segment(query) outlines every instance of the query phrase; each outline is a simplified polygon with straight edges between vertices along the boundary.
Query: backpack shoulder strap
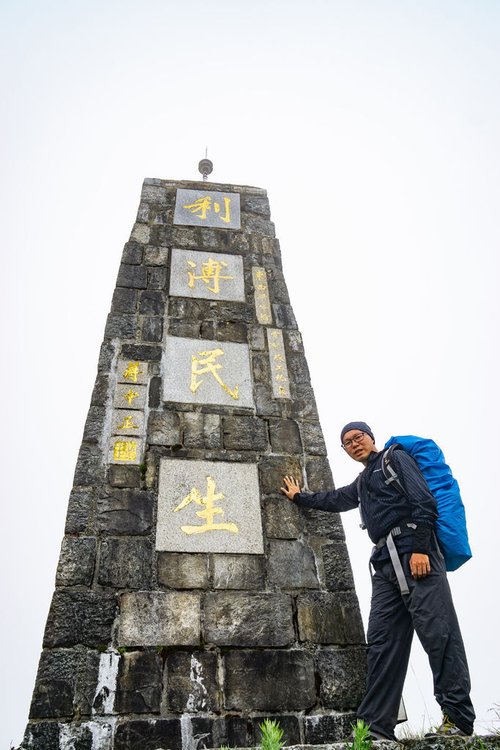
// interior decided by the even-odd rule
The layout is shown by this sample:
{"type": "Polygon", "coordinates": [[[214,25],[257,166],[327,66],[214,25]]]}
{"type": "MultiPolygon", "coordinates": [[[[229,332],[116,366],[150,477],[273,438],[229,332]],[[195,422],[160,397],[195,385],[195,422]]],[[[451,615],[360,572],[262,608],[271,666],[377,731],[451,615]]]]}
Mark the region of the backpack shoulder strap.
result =
{"type": "Polygon", "coordinates": [[[405,489],[395,470],[391,461],[393,451],[397,448],[397,444],[395,443],[385,450],[382,456],[382,469],[385,479],[385,484],[389,486],[392,485],[402,494],[406,495],[407,494],[405,489]]]}
{"type": "Polygon", "coordinates": [[[356,484],[357,484],[358,504],[359,511],[360,515],[360,528],[364,530],[367,528],[365,523],[361,506],[361,491],[362,471],[358,476],[356,484]]]}

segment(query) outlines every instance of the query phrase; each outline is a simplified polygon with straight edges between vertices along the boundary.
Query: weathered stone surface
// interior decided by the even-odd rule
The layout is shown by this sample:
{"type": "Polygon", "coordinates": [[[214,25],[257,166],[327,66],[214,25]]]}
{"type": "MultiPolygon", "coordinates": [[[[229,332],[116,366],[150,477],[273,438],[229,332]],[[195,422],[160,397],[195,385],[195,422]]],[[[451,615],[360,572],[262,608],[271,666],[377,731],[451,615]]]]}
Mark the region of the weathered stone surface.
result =
{"type": "Polygon", "coordinates": [[[148,202],[160,204],[165,204],[167,200],[167,192],[165,188],[160,186],[155,186],[144,183],[143,186],[141,196],[141,200],[148,202]]]}
{"type": "Polygon", "coordinates": [[[56,586],[71,586],[82,585],[90,587],[92,582],[95,564],[96,552],[96,539],[89,537],[70,537],[66,536],[63,540],[59,560],[56,577],[56,586]]]}
{"type": "Polygon", "coordinates": [[[165,310],[165,297],[164,292],[152,290],[142,291],[140,296],[139,311],[141,314],[158,316],[163,314],[165,310]]]}
{"type": "Polygon", "coordinates": [[[354,593],[342,593],[313,592],[301,594],[297,597],[297,611],[300,640],[324,644],[347,645],[364,643],[364,632],[356,596],[354,593]]]}
{"type": "Polygon", "coordinates": [[[282,419],[278,420],[274,419],[269,419],[269,426],[272,450],[277,453],[298,454],[302,454],[302,446],[299,429],[297,424],[294,420],[282,419]]]}
{"type": "Polygon", "coordinates": [[[238,589],[243,590],[260,589],[264,589],[265,561],[263,556],[245,555],[213,555],[213,585],[215,589],[238,589]]]}
{"type": "Polygon", "coordinates": [[[320,678],[320,698],[322,706],[340,711],[351,710],[356,710],[365,692],[366,672],[366,652],[364,647],[357,647],[353,648],[336,648],[332,650],[320,650],[316,656],[316,669],[320,678]]]}
{"type": "Polygon", "coordinates": [[[144,318],[142,322],[141,339],[142,341],[151,342],[161,342],[163,337],[163,318],[159,317],[153,317],[149,316],[144,318]]]}
{"type": "Polygon", "coordinates": [[[162,689],[162,662],[159,654],[153,651],[145,651],[143,652],[132,652],[124,653],[120,659],[114,709],[115,713],[122,714],[158,713],[160,708],[162,689]]]}
{"type": "Polygon", "coordinates": [[[139,223],[136,223],[133,228],[131,235],[131,239],[144,244],[148,244],[150,237],[150,231],[149,227],[139,223]]]}
{"type": "Polygon", "coordinates": [[[265,451],[268,446],[268,439],[265,421],[253,417],[239,416],[232,416],[222,418],[223,440],[224,449],[233,450],[242,450],[265,451]]]}
{"type": "Polygon", "coordinates": [[[254,594],[234,592],[218,592],[206,594],[204,609],[204,641],[220,646],[261,647],[276,647],[289,645],[294,639],[293,614],[291,597],[285,594],[254,594]]]}
{"type": "Polygon", "coordinates": [[[159,750],[163,748],[170,750],[182,750],[182,739],[180,719],[150,719],[148,720],[136,720],[128,721],[118,724],[114,741],[114,750],[159,750]]]}
{"type": "Polygon", "coordinates": [[[201,651],[188,652],[184,651],[178,651],[167,655],[165,666],[165,676],[167,708],[172,711],[180,713],[207,713],[219,710],[219,695],[217,654],[213,652],[201,651]]]}
{"type": "Polygon", "coordinates": [[[252,350],[259,351],[264,351],[266,348],[266,342],[265,331],[264,327],[256,325],[250,325],[248,328],[248,339],[249,345],[252,350]]]}
{"type": "Polygon", "coordinates": [[[93,488],[87,487],[76,487],[71,492],[69,500],[65,528],[65,533],[70,534],[81,533],[87,528],[93,508],[94,496],[93,488]]]}
{"type": "Polygon", "coordinates": [[[266,235],[270,237],[275,237],[275,227],[273,222],[262,219],[256,215],[247,214],[242,216],[242,227],[246,232],[266,235]]]}
{"type": "Polygon", "coordinates": [[[119,287],[115,289],[112,300],[111,309],[113,313],[125,313],[132,314],[136,312],[137,306],[138,292],[134,289],[122,287],[119,287]]]}
{"type": "Polygon", "coordinates": [[[248,650],[233,650],[224,655],[225,685],[225,708],[248,712],[253,710],[272,711],[284,711],[303,710],[312,706],[316,702],[313,657],[303,651],[268,649],[264,651],[248,650]]]}
{"type": "Polygon", "coordinates": [[[309,535],[321,537],[334,540],[345,540],[345,536],[343,528],[340,514],[329,512],[319,511],[311,509],[301,508],[300,511],[301,515],[305,521],[306,528],[309,535]]]}
{"type": "Polygon", "coordinates": [[[271,378],[271,370],[268,352],[257,352],[253,351],[251,355],[252,368],[252,372],[254,383],[265,384],[269,383],[271,378]]]}
{"type": "Polygon", "coordinates": [[[128,466],[112,465],[108,467],[108,481],[111,486],[125,488],[139,488],[141,485],[141,475],[139,466],[128,466]]]}
{"type": "Polygon", "coordinates": [[[130,241],[125,244],[121,260],[123,264],[139,265],[142,261],[143,255],[143,246],[136,242],[130,241]]]}
{"type": "Polygon", "coordinates": [[[146,265],[151,266],[168,266],[168,248],[166,247],[147,246],[144,250],[144,261],[146,265]]]}
{"type": "Polygon", "coordinates": [[[269,546],[268,569],[268,579],[271,584],[283,589],[300,588],[319,588],[314,556],[312,550],[298,541],[286,540],[272,540],[269,546]]]}
{"type": "Polygon", "coordinates": [[[179,415],[174,412],[162,412],[152,411],[149,417],[147,434],[149,443],[155,445],[167,445],[169,446],[181,444],[181,427],[179,415]]]}
{"type": "Polygon", "coordinates": [[[221,447],[221,417],[217,414],[205,414],[203,424],[203,434],[204,444],[206,448],[212,449],[221,447]]]}
{"type": "Polygon", "coordinates": [[[137,328],[137,315],[127,315],[123,313],[113,313],[108,315],[104,334],[106,338],[134,338],[137,328]]]}
{"type": "Polygon", "coordinates": [[[120,267],[117,280],[117,287],[124,287],[141,289],[145,289],[147,286],[147,269],[143,266],[139,266],[127,264],[122,264],[120,267]]]}
{"type": "Polygon", "coordinates": [[[272,390],[268,385],[256,383],[254,389],[255,406],[256,414],[260,416],[281,416],[281,407],[280,402],[273,397],[272,390]]]}
{"type": "Polygon", "coordinates": [[[32,723],[30,722],[27,727],[20,750],[60,750],[59,737],[59,724],[52,722],[40,722],[32,723]]]}
{"type": "Polygon", "coordinates": [[[97,525],[99,530],[112,534],[145,534],[151,530],[153,513],[153,495],[149,492],[136,489],[126,489],[122,490],[112,490],[97,500],[97,525]]]}
{"type": "Polygon", "coordinates": [[[126,358],[137,360],[155,362],[160,362],[162,355],[162,347],[145,344],[124,344],[122,347],[122,355],[126,358]]]}
{"type": "Polygon", "coordinates": [[[243,211],[257,214],[261,216],[265,219],[269,220],[271,215],[270,212],[269,202],[266,196],[249,195],[242,192],[241,199],[241,211],[243,211]]]}
{"type": "Polygon", "coordinates": [[[249,729],[247,720],[245,717],[226,715],[215,719],[213,726],[213,746],[216,747],[226,746],[236,748],[250,747],[253,741],[249,729]]]}
{"type": "Polygon", "coordinates": [[[326,491],[333,488],[334,484],[328,460],[326,457],[314,457],[306,460],[306,471],[308,488],[310,492],[319,492],[326,491]]]}
{"type": "Polygon", "coordinates": [[[346,545],[342,541],[322,546],[322,553],[326,588],[331,591],[341,591],[354,590],[354,581],[349,557],[346,545]]]}
{"type": "Polygon", "coordinates": [[[298,507],[287,499],[283,498],[273,498],[267,500],[264,505],[264,519],[266,536],[269,538],[282,539],[296,539],[300,536],[302,528],[300,512],[298,507]]]}
{"type": "Polygon", "coordinates": [[[262,492],[265,494],[281,494],[280,489],[283,485],[283,476],[290,475],[296,477],[300,483],[302,474],[300,464],[298,459],[294,457],[284,456],[262,456],[259,461],[259,474],[262,492]]]}
{"type": "Polygon", "coordinates": [[[69,717],[73,716],[77,675],[80,667],[81,655],[73,650],[64,649],[51,651],[43,651],[40,659],[30,711],[30,718],[63,717],[69,717]]]}
{"type": "Polygon", "coordinates": [[[304,717],[305,742],[309,745],[323,745],[328,743],[339,742],[350,737],[352,730],[352,725],[356,723],[356,717],[354,712],[344,714],[317,714],[304,717]]]}
{"type": "Polygon", "coordinates": [[[121,595],[119,631],[119,646],[198,646],[200,638],[200,598],[198,594],[179,592],[153,592],[142,591],[121,595]]]}
{"type": "Polygon", "coordinates": [[[128,589],[149,588],[151,580],[152,562],[152,546],[150,541],[142,538],[126,537],[103,539],[100,546],[100,552],[98,572],[98,582],[101,586],[128,589]]]}
{"type": "Polygon", "coordinates": [[[59,646],[67,646],[81,644],[91,647],[96,647],[110,642],[112,627],[116,611],[116,600],[114,595],[101,592],[56,591],[53,597],[48,617],[44,638],[44,647],[51,648],[59,646]]]}
{"type": "Polygon", "coordinates": [[[101,450],[98,445],[88,444],[81,444],[74,476],[74,486],[85,486],[97,484],[103,479],[104,469],[101,450]]]}
{"type": "Polygon", "coordinates": [[[83,440],[90,443],[97,443],[101,440],[104,428],[106,415],[106,409],[102,406],[95,406],[91,405],[89,409],[84,429],[83,440]]]}
{"type": "Polygon", "coordinates": [[[326,456],[327,452],[325,443],[320,424],[319,422],[303,422],[301,425],[302,442],[304,447],[305,452],[311,455],[322,455],[326,456]]]}
{"type": "Polygon", "coordinates": [[[318,413],[315,401],[313,389],[310,385],[301,383],[293,383],[292,391],[293,399],[290,405],[290,417],[302,420],[318,420],[318,413]]]}
{"type": "Polygon", "coordinates": [[[109,383],[110,379],[108,375],[98,373],[95,382],[93,392],[92,391],[91,404],[93,406],[105,406],[107,402],[109,387],[109,383]]]}
{"type": "Polygon", "coordinates": [[[148,406],[153,409],[159,407],[161,403],[161,378],[157,376],[151,378],[149,387],[148,406]]]}
{"type": "Polygon", "coordinates": [[[199,412],[187,412],[182,415],[183,439],[182,441],[185,447],[192,448],[202,448],[204,445],[204,415],[199,412]]]}
{"type": "Polygon", "coordinates": [[[160,584],[169,588],[178,589],[204,589],[208,587],[208,555],[202,554],[193,554],[171,553],[160,552],[157,556],[158,562],[158,568],[157,577],[160,584]]]}

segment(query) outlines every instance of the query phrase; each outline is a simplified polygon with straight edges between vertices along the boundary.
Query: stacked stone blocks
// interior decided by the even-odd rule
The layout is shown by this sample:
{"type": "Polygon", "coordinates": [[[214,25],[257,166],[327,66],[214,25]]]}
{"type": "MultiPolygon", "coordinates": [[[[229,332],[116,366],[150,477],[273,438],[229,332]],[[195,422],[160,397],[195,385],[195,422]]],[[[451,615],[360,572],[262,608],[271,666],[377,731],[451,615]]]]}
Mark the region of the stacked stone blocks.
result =
{"type": "Polygon", "coordinates": [[[258,188],[145,179],[136,222],[123,253],[71,493],[54,594],[48,618],[24,747],[53,750],[77,745],[80,750],[118,750],[233,746],[245,746],[258,741],[258,724],[265,716],[279,719],[289,743],[322,744],[346,736],[363,689],[365,664],[364,637],[342,526],[337,515],[300,510],[278,492],[285,474],[297,475],[312,492],[333,486],[301,337],[289,300],[265,191],[258,188]],[[157,541],[160,471],[170,461],[220,462],[257,467],[262,553],[239,553],[237,536],[233,553],[160,550],[157,541]],[[195,403],[164,400],[168,337],[206,342],[248,346],[252,405],[195,403]],[[241,259],[245,289],[244,302],[170,295],[172,250],[228,254],[241,259]],[[139,460],[113,460],[113,417],[123,366],[137,362],[147,375],[141,412],[145,427],[139,460]],[[173,225],[177,189],[239,193],[241,212],[241,229],[173,225]],[[268,330],[279,330],[283,343],[290,397],[276,397],[268,330]],[[255,268],[264,269],[271,319],[267,325],[258,321],[255,268]]]}

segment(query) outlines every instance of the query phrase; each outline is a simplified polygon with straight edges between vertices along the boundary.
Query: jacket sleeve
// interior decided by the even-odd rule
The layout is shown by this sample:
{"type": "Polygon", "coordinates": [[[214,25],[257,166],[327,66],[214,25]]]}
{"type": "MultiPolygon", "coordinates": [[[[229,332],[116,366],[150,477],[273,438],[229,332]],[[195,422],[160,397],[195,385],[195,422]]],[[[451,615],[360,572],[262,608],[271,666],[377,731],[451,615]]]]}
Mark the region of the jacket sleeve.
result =
{"type": "Polygon", "coordinates": [[[336,490],[332,490],[324,492],[312,493],[297,493],[292,500],[299,506],[332,512],[340,512],[352,509],[358,507],[358,500],[357,481],[336,490]]]}
{"type": "Polygon", "coordinates": [[[412,520],[417,526],[414,537],[414,552],[428,554],[431,548],[431,538],[437,516],[437,506],[436,501],[429,488],[422,473],[413,458],[403,450],[395,450],[392,455],[392,462],[409,500],[412,511],[412,520]]]}

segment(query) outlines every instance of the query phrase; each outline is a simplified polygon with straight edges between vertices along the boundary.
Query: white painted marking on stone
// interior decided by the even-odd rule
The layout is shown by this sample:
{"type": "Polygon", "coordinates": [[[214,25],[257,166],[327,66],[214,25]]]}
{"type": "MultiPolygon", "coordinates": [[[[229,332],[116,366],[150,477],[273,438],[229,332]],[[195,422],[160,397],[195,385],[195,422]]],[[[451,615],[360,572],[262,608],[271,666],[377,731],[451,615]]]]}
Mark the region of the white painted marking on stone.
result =
{"type": "Polygon", "coordinates": [[[199,690],[195,693],[191,693],[188,698],[186,705],[185,710],[190,712],[207,708],[207,703],[206,696],[208,696],[208,692],[204,682],[203,669],[203,665],[198,661],[194,655],[191,655],[190,674],[190,679],[193,684],[198,686],[199,690]]]}
{"type": "Polygon", "coordinates": [[[86,724],[90,729],[92,736],[92,745],[91,750],[112,750],[116,718],[113,718],[104,722],[97,719],[86,724]]]}
{"type": "Polygon", "coordinates": [[[186,715],[182,715],[180,719],[181,730],[181,734],[182,750],[193,750],[194,746],[194,740],[192,732],[192,726],[190,717],[186,715]]]}
{"type": "Polygon", "coordinates": [[[92,713],[94,716],[97,712],[94,706],[98,699],[102,698],[102,711],[98,711],[105,715],[113,713],[120,654],[116,652],[110,651],[105,653],[101,654],[100,659],[97,686],[93,702],[92,713]]]}

